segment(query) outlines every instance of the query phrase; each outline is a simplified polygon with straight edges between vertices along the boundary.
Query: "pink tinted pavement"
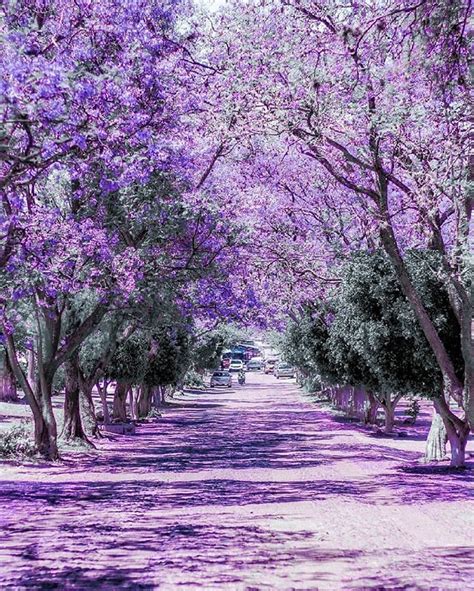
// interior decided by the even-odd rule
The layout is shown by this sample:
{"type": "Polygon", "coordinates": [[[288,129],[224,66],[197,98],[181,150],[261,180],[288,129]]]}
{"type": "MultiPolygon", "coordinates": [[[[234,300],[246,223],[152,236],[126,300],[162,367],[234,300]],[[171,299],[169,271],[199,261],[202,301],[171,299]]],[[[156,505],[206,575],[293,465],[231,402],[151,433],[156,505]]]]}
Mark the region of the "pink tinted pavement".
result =
{"type": "Polygon", "coordinates": [[[99,450],[81,456],[68,454],[55,465],[3,465],[1,482],[0,589],[150,590],[154,589],[265,590],[463,590],[474,589],[474,509],[472,468],[459,473],[425,467],[418,462],[425,444],[415,430],[403,439],[381,439],[310,401],[292,382],[250,373],[246,386],[184,395],[165,410],[162,419],[139,427],[137,435],[100,441],[99,450]]]}

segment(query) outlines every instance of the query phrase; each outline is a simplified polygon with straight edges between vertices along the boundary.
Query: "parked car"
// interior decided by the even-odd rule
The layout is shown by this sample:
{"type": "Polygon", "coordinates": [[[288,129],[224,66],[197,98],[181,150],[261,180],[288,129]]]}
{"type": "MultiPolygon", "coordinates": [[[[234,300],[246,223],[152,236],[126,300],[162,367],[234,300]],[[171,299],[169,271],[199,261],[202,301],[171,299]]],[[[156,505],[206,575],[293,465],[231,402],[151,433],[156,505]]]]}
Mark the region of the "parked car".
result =
{"type": "Polygon", "coordinates": [[[296,372],[295,368],[286,363],[282,362],[278,362],[280,363],[277,363],[274,369],[274,374],[277,379],[282,378],[280,377],[294,378],[296,372]]]}
{"type": "Polygon", "coordinates": [[[230,388],[232,385],[232,377],[229,371],[223,370],[215,371],[212,375],[210,381],[210,387],[212,388],[216,386],[226,386],[230,388]]]}
{"type": "Polygon", "coordinates": [[[239,359],[232,359],[230,364],[229,369],[232,372],[237,372],[243,370],[244,366],[243,361],[239,359]]]}
{"type": "Polygon", "coordinates": [[[249,360],[246,365],[246,370],[249,371],[258,371],[262,370],[263,366],[263,360],[254,358],[249,360]]]}
{"type": "Polygon", "coordinates": [[[277,360],[275,359],[269,359],[265,361],[265,366],[264,370],[265,374],[273,373],[275,365],[277,362],[277,360]]]}

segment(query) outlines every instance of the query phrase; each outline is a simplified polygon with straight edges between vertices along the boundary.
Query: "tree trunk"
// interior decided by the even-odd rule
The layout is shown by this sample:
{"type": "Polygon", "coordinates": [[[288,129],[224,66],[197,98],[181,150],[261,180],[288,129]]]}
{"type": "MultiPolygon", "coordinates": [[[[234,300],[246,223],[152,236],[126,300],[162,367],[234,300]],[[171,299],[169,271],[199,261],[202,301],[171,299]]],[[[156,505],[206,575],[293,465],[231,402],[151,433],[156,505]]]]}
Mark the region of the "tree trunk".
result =
{"type": "Polygon", "coordinates": [[[451,457],[450,466],[456,468],[464,467],[465,463],[465,451],[469,433],[469,428],[466,424],[466,428],[462,429],[458,429],[451,421],[444,421],[451,452],[451,457]]]}
{"type": "Polygon", "coordinates": [[[138,420],[138,401],[139,391],[138,387],[130,387],[129,392],[129,406],[131,418],[133,420],[138,420]]]}
{"type": "Polygon", "coordinates": [[[40,416],[35,418],[35,443],[40,454],[47,459],[56,461],[59,457],[57,442],[57,426],[52,407],[51,399],[52,393],[52,378],[45,375],[44,371],[39,370],[35,395],[40,411],[40,416]]]}
{"type": "Polygon", "coordinates": [[[469,433],[468,429],[460,433],[455,429],[449,428],[447,429],[448,435],[448,439],[450,444],[451,452],[451,458],[450,467],[460,468],[465,466],[465,451],[469,433]]]}
{"type": "Polygon", "coordinates": [[[447,438],[446,429],[442,418],[435,408],[433,411],[432,422],[426,443],[425,456],[424,458],[426,462],[441,461],[447,458],[446,446],[447,438]]]}
{"type": "Polygon", "coordinates": [[[140,389],[138,401],[138,418],[146,418],[149,414],[151,412],[152,394],[151,388],[146,385],[142,385],[140,389]]]}
{"type": "Polygon", "coordinates": [[[113,416],[114,420],[125,422],[127,420],[126,403],[126,398],[130,385],[126,382],[117,381],[117,382],[114,394],[113,407],[113,416]]]}
{"type": "Polygon", "coordinates": [[[36,381],[36,371],[35,352],[33,348],[28,350],[27,359],[27,380],[30,385],[31,389],[34,389],[36,381]]]}
{"type": "Polygon", "coordinates": [[[434,405],[437,411],[442,417],[446,430],[451,449],[451,459],[450,466],[457,468],[463,467],[465,462],[465,451],[470,429],[469,423],[465,420],[461,419],[451,411],[444,395],[434,399],[434,405]]]}
{"type": "Polygon", "coordinates": [[[111,421],[110,416],[107,400],[107,389],[108,385],[107,380],[104,380],[102,387],[99,380],[96,385],[102,404],[103,420],[104,425],[108,425],[111,421]]]}
{"type": "Polygon", "coordinates": [[[47,376],[44,371],[43,367],[39,368],[37,378],[33,387],[29,382],[19,363],[14,341],[13,336],[3,327],[4,333],[6,337],[6,346],[8,353],[10,363],[16,378],[20,384],[24,392],[32,411],[34,420],[34,428],[35,444],[39,453],[48,459],[54,460],[58,458],[57,437],[57,428],[51,405],[52,381],[52,376],[47,376]]]}
{"type": "Polygon", "coordinates": [[[395,411],[398,403],[402,397],[402,394],[396,394],[393,399],[391,394],[384,393],[386,394],[379,395],[379,401],[384,410],[385,418],[385,424],[384,428],[385,432],[389,434],[393,432],[395,421],[395,411]]]}
{"type": "Polygon", "coordinates": [[[154,408],[159,408],[161,405],[161,396],[160,387],[158,386],[153,386],[152,389],[152,403],[154,408]]]}
{"type": "Polygon", "coordinates": [[[160,401],[161,405],[165,405],[166,403],[166,386],[162,385],[163,386],[159,386],[160,397],[160,401]]]}
{"type": "Polygon", "coordinates": [[[371,392],[367,392],[367,402],[365,412],[364,422],[367,424],[375,425],[376,423],[378,409],[380,404],[376,397],[371,392]]]}
{"type": "Polygon", "coordinates": [[[89,437],[99,437],[98,423],[94,404],[92,394],[93,383],[80,376],[79,380],[80,390],[80,409],[84,430],[89,437]]]}
{"type": "Polygon", "coordinates": [[[385,414],[385,424],[384,429],[385,433],[389,434],[393,432],[394,424],[394,415],[395,409],[391,402],[386,402],[383,406],[385,414]]]}
{"type": "Polygon", "coordinates": [[[18,400],[18,394],[16,384],[16,380],[10,363],[6,351],[3,351],[1,355],[0,364],[0,401],[9,402],[18,400]]]}
{"type": "Polygon", "coordinates": [[[80,392],[78,371],[77,356],[73,356],[64,363],[65,377],[65,391],[64,414],[64,424],[61,437],[67,440],[81,439],[87,442],[87,437],[82,424],[80,404],[80,392]]]}

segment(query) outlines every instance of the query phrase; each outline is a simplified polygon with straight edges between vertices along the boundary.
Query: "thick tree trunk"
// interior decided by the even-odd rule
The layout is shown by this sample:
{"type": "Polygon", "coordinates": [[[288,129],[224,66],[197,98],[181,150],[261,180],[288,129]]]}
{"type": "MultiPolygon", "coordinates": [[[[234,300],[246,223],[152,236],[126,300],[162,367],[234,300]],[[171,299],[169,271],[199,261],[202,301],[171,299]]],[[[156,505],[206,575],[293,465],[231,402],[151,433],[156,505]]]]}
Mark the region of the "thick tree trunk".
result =
{"type": "Polygon", "coordinates": [[[19,363],[14,341],[13,336],[3,327],[6,338],[6,346],[10,363],[16,378],[20,384],[24,392],[32,411],[34,420],[34,430],[35,444],[39,452],[48,459],[58,459],[57,438],[57,429],[51,405],[52,378],[48,381],[43,372],[38,371],[37,378],[33,387],[29,382],[19,363]]]}
{"type": "Polygon", "coordinates": [[[102,386],[99,380],[96,385],[102,404],[103,420],[104,425],[110,424],[111,420],[107,400],[107,390],[108,384],[105,379],[102,386]]]}
{"type": "Polygon", "coordinates": [[[465,451],[469,433],[469,428],[467,424],[464,428],[459,429],[453,422],[445,420],[445,423],[448,440],[450,445],[451,457],[450,466],[456,468],[464,467],[465,463],[465,451]]]}
{"type": "Polygon", "coordinates": [[[389,434],[393,432],[395,419],[394,416],[395,410],[395,406],[392,402],[390,398],[382,403],[383,410],[384,408],[385,420],[384,429],[385,433],[389,434]]]}
{"type": "Polygon", "coordinates": [[[469,430],[465,430],[459,433],[454,429],[447,429],[451,452],[451,458],[450,467],[460,468],[465,466],[465,454],[466,446],[469,434],[469,430]]]}
{"type": "Polygon", "coordinates": [[[451,459],[450,466],[457,468],[463,467],[465,462],[465,450],[470,430],[469,423],[465,420],[461,419],[451,411],[445,397],[442,396],[433,400],[436,409],[442,417],[446,429],[447,435],[451,450],[451,459]]]}
{"type": "Polygon", "coordinates": [[[67,440],[71,440],[78,439],[87,441],[87,437],[82,424],[80,404],[80,391],[77,360],[77,356],[74,356],[64,363],[65,377],[65,391],[64,414],[64,424],[61,437],[67,440]]]}
{"type": "Polygon", "coordinates": [[[139,391],[138,387],[130,387],[129,392],[129,406],[131,418],[133,421],[138,420],[138,403],[139,391]]]}
{"type": "Polygon", "coordinates": [[[161,405],[167,404],[166,403],[166,386],[162,385],[163,386],[159,386],[160,397],[160,401],[161,405]]]}
{"type": "Polygon", "coordinates": [[[0,401],[9,402],[18,400],[18,394],[16,384],[16,380],[10,363],[6,351],[3,351],[0,356],[0,401]]]}
{"type": "Polygon", "coordinates": [[[93,385],[89,382],[80,380],[80,407],[83,425],[83,427],[87,435],[91,437],[99,437],[98,423],[94,404],[92,396],[92,391],[93,385]]]}
{"type": "Polygon", "coordinates": [[[154,408],[159,408],[161,405],[161,396],[160,387],[158,386],[153,386],[151,390],[152,390],[152,403],[154,408]]]}
{"type": "Polygon", "coordinates": [[[367,424],[376,425],[377,414],[380,404],[376,397],[371,392],[367,392],[367,402],[365,412],[364,422],[367,424]]]}
{"type": "Polygon", "coordinates": [[[138,401],[138,418],[146,418],[151,411],[152,396],[152,392],[150,388],[146,385],[142,385],[140,389],[138,401]]]}
{"type": "Polygon", "coordinates": [[[385,433],[389,434],[393,432],[395,419],[394,414],[395,408],[389,403],[384,406],[385,418],[385,423],[384,427],[385,433]]]}
{"type": "Polygon", "coordinates": [[[424,459],[428,462],[437,461],[441,461],[447,458],[446,446],[447,440],[447,435],[445,426],[442,418],[435,408],[433,411],[432,421],[426,444],[425,455],[424,459]]]}
{"type": "Polygon", "coordinates": [[[40,411],[40,417],[34,414],[35,422],[35,443],[40,454],[47,459],[51,460],[55,460],[59,458],[57,442],[57,426],[52,407],[51,399],[52,393],[52,379],[48,379],[44,372],[39,371],[35,395],[40,411]]]}
{"type": "Polygon", "coordinates": [[[115,388],[113,404],[113,416],[114,420],[123,421],[124,423],[127,419],[126,404],[126,399],[129,388],[129,383],[125,382],[118,381],[115,388]]]}
{"type": "Polygon", "coordinates": [[[395,412],[397,405],[403,395],[397,394],[393,397],[389,394],[384,394],[379,397],[379,401],[384,410],[385,418],[385,422],[384,431],[389,434],[393,432],[395,421],[395,412]]]}

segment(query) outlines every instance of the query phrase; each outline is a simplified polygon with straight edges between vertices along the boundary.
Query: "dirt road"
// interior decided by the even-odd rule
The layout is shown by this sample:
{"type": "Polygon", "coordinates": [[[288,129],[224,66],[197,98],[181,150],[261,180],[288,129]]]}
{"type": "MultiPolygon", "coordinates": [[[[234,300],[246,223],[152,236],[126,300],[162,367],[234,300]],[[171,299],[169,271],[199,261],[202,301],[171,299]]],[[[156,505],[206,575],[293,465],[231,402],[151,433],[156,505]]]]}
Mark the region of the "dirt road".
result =
{"type": "Polygon", "coordinates": [[[83,590],[154,589],[257,590],[294,589],[463,590],[474,589],[474,529],[473,470],[459,474],[432,474],[414,461],[422,454],[423,442],[415,437],[401,440],[375,439],[358,427],[338,419],[303,396],[293,383],[251,373],[245,386],[184,395],[156,422],[139,427],[137,435],[100,442],[101,450],[85,455],[81,461],[69,456],[55,466],[3,466],[0,491],[0,589],[83,590]]]}

